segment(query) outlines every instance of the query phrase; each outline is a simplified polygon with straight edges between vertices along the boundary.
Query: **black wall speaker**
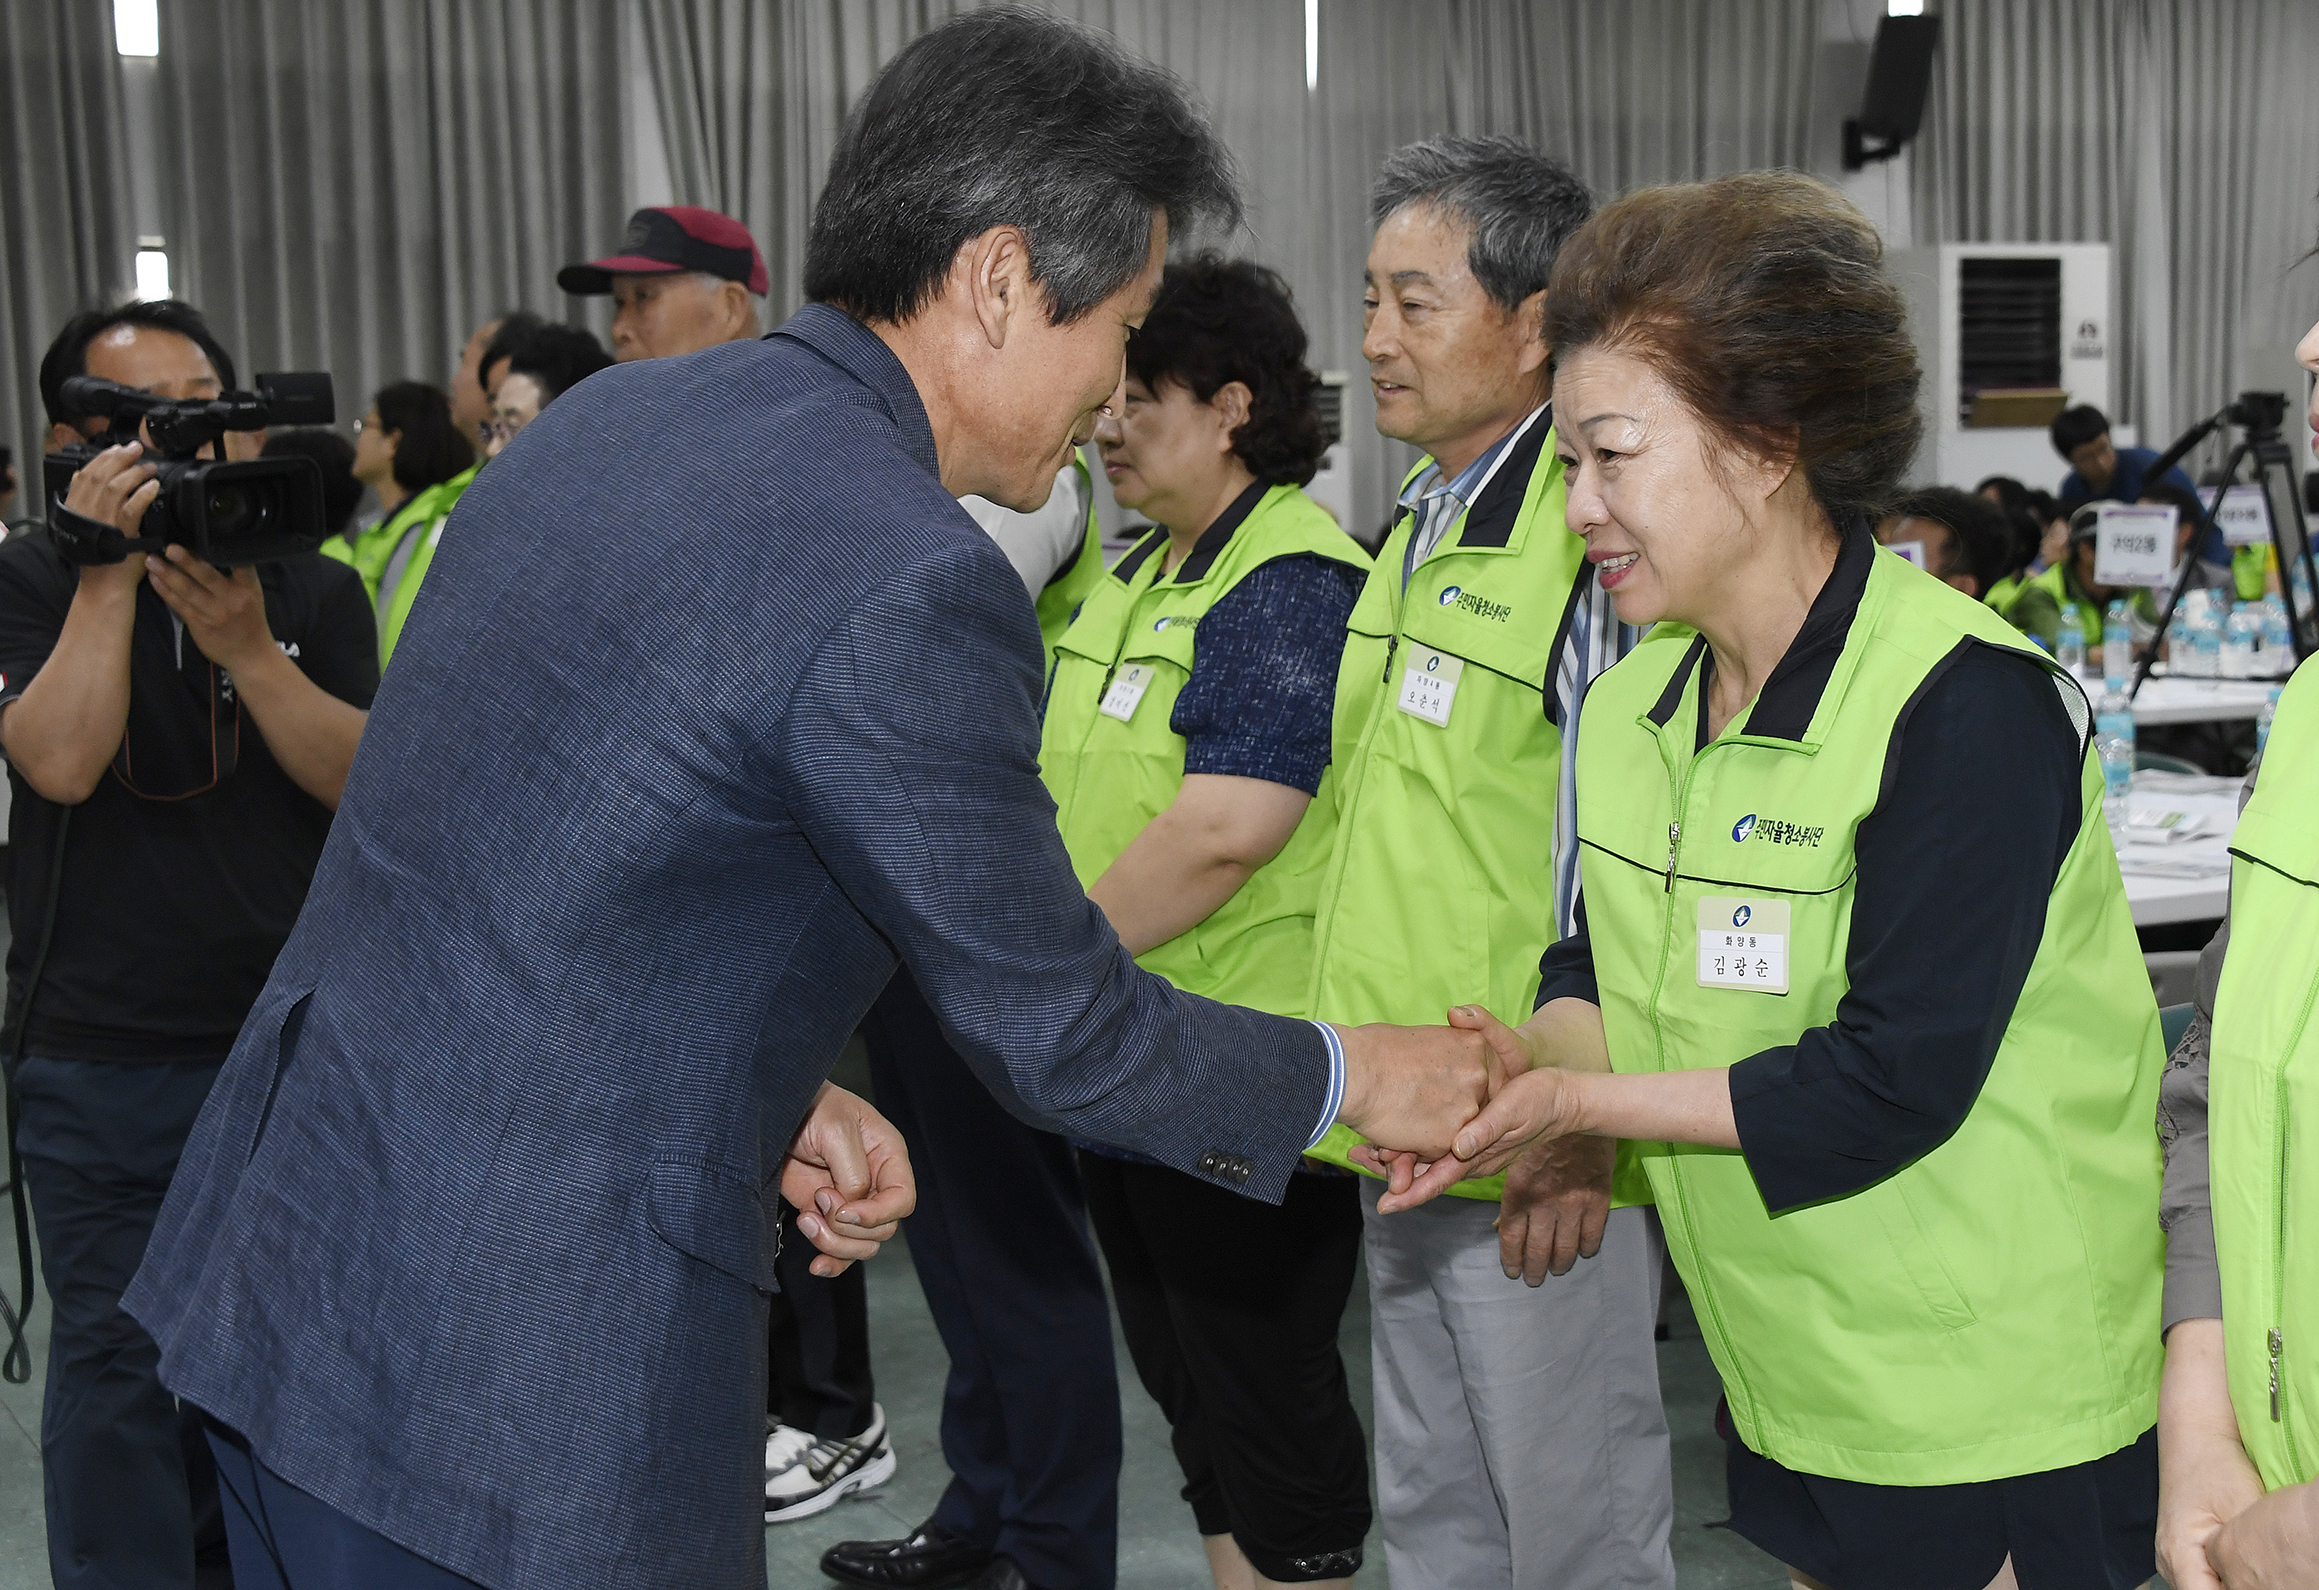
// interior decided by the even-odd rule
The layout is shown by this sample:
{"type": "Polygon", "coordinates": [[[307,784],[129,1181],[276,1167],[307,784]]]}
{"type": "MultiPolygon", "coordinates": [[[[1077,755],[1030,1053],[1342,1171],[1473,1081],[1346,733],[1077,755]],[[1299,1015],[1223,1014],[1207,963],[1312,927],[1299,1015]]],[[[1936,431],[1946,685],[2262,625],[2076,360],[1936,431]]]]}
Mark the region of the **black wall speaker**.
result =
{"type": "Polygon", "coordinates": [[[1937,16],[1888,16],[1881,18],[1873,47],[1860,116],[1844,123],[1844,169],[1859,170],[1871,161],[1891,159],[1917,134],[1921,124],[1941,22],[1937,16]]]}

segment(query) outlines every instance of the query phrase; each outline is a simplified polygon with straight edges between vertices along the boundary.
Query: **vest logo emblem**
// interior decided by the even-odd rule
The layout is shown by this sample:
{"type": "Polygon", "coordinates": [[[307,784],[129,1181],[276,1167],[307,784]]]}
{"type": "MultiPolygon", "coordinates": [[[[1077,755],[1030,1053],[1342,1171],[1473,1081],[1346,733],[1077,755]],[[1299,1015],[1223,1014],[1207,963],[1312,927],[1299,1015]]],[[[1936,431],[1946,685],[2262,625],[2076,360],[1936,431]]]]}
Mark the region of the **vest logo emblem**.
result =
{"type": "Polygon", "coordinates": [[[1503,622],[1510,618],[1511,606],[1492,601],[1477,594],[1464,592],[1460,586],[1452,585],[1444,588],[1438,597],[1439,605],[1461,609],[1482,618],[1503,622]]]}
{"type": "Polygon", "coordinates": [[[1733,912],[1732,921],[1734,928],[1744,927],[1752,917],[1752,907],[1742,904],[1733,912]]]}
{"type": "Polygon", "coordinates": [[[1782,820],[1760,817],[1752,812],[1739,820],[1731,830],[1734,842],[1744,843],[1752,839],[1780,845],[1817,848],[1826,832],[1825,826],[1808,826],[1782,820]]]}
{"type": "Polygon", "coordinates": [[[1153,627],[1155,633],[1163,632],[1172,627],[1196,627],[1196,618],[1182,615],[1168,615],[1155,620],[1153,627]]]}

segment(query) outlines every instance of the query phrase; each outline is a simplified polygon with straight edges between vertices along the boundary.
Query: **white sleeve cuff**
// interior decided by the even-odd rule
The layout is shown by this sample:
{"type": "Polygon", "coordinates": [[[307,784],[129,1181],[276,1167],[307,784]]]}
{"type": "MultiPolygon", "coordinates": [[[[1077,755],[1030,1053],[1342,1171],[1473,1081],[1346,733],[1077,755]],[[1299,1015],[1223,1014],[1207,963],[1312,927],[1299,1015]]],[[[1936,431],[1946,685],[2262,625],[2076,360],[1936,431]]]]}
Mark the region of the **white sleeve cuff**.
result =
{"type": "Polygon", "coordinates": [[[1342,1041],[1333,1027],[1324,1022],[1312,1022],[1323,1038],[1329,1061],[1329,1079],[1320,1118],[1308,1141],[1307,1148],[1317,1145],[1335,1123],[1342,1104],[1346,1081],[1346,1059],[1342,1041]]]}

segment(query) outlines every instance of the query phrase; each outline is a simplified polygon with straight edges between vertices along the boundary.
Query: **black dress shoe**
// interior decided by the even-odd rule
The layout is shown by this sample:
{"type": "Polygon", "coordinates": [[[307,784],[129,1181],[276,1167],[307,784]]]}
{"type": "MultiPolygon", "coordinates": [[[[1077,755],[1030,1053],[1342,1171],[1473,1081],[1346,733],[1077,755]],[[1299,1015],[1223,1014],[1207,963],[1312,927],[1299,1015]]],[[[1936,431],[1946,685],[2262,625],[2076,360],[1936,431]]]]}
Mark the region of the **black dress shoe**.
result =
{"type": "Polygon", "coordinates": [[[1011,1560],[995,1556],[976,1578],[969,1581],[966,1590],[1037,1590],[1011,1560]]]}
{"type": "MultiPolygon", "coordinates": [[[[990,1552],[928,1523],[905,1539],[839,1542],[824,1553],[820,1566],[825,1576],[846,1584],[878,1590],[951,1590],[983,1582],[976,1576],[988,1568],[1007,1565],[995,1560],[990,1552]]],[[[1024,1584],[1018,1573],[1012,1580],[997,1582],[1012,1585],[1024,1584]]]]}

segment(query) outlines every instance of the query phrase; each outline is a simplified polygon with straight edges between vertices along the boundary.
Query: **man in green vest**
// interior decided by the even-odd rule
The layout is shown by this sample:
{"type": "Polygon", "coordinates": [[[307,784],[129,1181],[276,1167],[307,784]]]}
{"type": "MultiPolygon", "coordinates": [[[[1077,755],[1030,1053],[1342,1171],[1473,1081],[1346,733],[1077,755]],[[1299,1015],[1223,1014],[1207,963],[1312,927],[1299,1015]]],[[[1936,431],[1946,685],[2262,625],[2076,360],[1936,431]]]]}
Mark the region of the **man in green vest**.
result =
{"type": "MultiPolygon", "coordinates": [[[[1311,1012],[1344,1022],[1436,1020],[1460,1003],[1527,1016],[1539,984],[1539,962],[1574,910],[1564,751],[1586,685],[1631,645],[1565,523],[1538,322],[1554,253],[1591,211],[1585,187],[1561,165],[1509,138],[1439,137],[1389,156],[1373,191],[1364,338],[1381,433],[1425,450],[1351,620],[1337,689],[1333,775],[1339,822],[1318,905],[1311,1012]]],[[[1647,1207],[1612,1208],[1613,1150],[1603,1144],[1535,1156],[1420,1209],[1382,1219],[1366,1190],[1378,1499],[1390,1576],[1397,1586],[1501,1585],[1517,1590],[1672,1586],[1670,1455],[1652,1342],[1664,1242],[1647,1207]]],[[[1340,1130],[1312,1152],[1344,1164],[1356,1140],[1340,1130]]]]}

